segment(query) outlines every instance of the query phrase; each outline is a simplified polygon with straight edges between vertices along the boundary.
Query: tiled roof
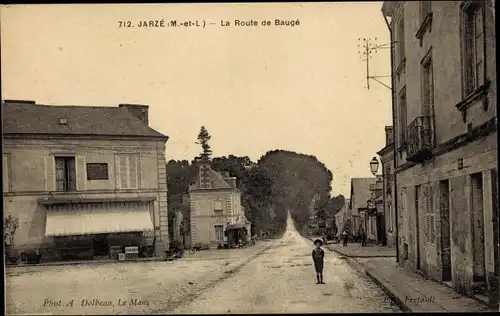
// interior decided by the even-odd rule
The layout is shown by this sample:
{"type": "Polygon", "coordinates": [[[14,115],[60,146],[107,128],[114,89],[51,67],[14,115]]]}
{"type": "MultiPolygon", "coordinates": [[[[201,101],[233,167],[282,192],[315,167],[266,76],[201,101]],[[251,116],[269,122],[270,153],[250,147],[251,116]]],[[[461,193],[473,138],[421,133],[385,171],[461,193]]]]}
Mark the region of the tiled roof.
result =
{"type": "Polygon", "coordinates": [[[148,125],[137,118],[125,108],[120,107],[74,106],[51,106],[26,103],[2,102],[3,134],[10,134],[83,135],[118,136],[131,136],[163,138],[168,138],[168,137],[152,129],[148,125]],[[66,119],[67,124],[60,124],[60,119],[66,119]]]}
{"type": "MultiPolygon", "coordinates": [[[[211,185],[210,189],[204,189],[202,190],[219,189],[233,189],[231,185],[227,182],[225,180],[222,175],[218,172],[210,168],[208,168],[211,185]]],[[[195,183],[190,186],[189,190],[194,190],[201,189],[200,187],[199,174],[198,176],[195,183]]]]}
{"type": "Polygon", "coordinates": [[[367,208],[367,202],[370,198],[371,194],[370,185],[376,183],[375,177],[371,178],[355,178],[351,179],[351,199],[353,202],[352,209],[358,209],[367,208]]]}

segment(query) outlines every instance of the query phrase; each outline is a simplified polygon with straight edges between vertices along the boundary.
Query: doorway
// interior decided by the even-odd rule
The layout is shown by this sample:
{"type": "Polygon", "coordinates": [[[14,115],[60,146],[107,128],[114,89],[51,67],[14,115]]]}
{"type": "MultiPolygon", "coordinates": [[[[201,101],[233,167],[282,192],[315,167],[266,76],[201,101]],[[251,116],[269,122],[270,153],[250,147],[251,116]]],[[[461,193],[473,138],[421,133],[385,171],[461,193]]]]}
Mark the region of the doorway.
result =
{"type": "Polygon", "coordinates": [[[377,230],[377,242],[383,246],[387,245],[386,244],[385,239],[385,227],[384,216],[381,214],[377,214],[376,220],[377,230]]]}
{"type": "Polygon", "coordinates": [[[485,258],[484,235],[484,226],[483,193],[482,173],[471,174],[471,201],[473,226],[472,224],[473,231],[472,235],[473,243],[473,260],[474,264],[473,269],[473,281],[478,292],[484,292],[486,289],[486,279],[485,258]]]}
{"type": "Polygon", "coordinates": [[[441,219],[441,251],[442,273],[442,281],[447,282],[452,281],[452,270],[451,247],[450,220],[449,203],[449,180],[440,181],[439,188],[440,195],[439,196],[439,200],[441,219]]]}
{"type": "Polygon", "coordinates": [[[107,256],[109,255],[109,251],[108,234],[98,234],[93,236],[93,247],[94,257],[99,256],[107,256]]]}
{"type": "Polygon", "coordinates": [[[421,270],[422,266],[421,263],[420,234],[420,226],[419,205],[419,201],[421,193],[421,186],[419,185],[414,188],[416,188],[415,193],[415,211],[416,221],[415,219],[416,225],[416,260],[417,270],[421,270]]]}

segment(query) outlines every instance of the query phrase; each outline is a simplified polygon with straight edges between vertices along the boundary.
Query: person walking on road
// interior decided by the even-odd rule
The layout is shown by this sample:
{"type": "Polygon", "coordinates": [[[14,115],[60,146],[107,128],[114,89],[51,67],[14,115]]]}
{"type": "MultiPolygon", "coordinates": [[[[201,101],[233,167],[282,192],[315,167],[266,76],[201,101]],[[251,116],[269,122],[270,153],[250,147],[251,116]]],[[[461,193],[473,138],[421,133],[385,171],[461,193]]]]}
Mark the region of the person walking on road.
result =
{"type": "Polygon", "coordinates": [[[366,233],[363,227],[360,227],[360,232],[361,242],[361,246],[366,246],[366,233]]]}
{"type": "Polygon", "coordinates": [[[323,244],[323,243],[321,239],[316,239],[314,242],[315,248],[312,252],[312,256],[316,273],[317,280],[317,284],[325,284],[323,281],[324,254],[325,256],[324,250],[320,248],[323,244]]]}
{"type": "Polygon", "coordinates": [[[344,230],[342,234],[343,242],[343,246],[347,246],[347,245],[348,239],[347,241],[348,235],[346,230],[344,230]]]}

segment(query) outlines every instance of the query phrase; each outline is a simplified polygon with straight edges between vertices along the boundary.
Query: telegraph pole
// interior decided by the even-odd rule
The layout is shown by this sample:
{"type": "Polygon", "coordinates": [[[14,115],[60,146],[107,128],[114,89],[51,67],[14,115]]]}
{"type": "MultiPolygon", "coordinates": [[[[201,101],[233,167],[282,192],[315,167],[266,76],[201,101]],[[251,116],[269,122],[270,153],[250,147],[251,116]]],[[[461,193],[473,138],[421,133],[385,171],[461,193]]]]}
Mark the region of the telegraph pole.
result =
{"type": "Polygon", "coordinates": [[[374,76],[370,75],[370,60],[375,52],[376,55],[381,49],[390,49],[390,44],[377,45],[375,42],[377,41],[377,37],[373,38],[358,38],[358,53],[362,59],[362,60],[366,62],[366,71],[367,89],[370,90],[370,79],[375,81],[389,89],[392,90],[392,88],[386,84],[380,81],[378,78],[383,78],[390,77],[390,75],[382,76],[374,76]]]}

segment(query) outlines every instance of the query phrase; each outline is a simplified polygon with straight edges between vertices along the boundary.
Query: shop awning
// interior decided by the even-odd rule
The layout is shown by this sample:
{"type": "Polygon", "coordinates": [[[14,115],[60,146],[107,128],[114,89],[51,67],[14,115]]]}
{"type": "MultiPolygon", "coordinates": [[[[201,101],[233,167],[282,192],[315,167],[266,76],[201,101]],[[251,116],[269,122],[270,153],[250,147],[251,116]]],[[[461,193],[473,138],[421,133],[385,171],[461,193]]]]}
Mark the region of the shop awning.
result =
{"type": "Polygon", "coordinates": [[[226,230],[235,229],[247,228],[245,227],[247,226],[243,223],[231,223],[233,224],[229,224],[226,226],[226,230]]]}
{"type": "Polygon", "coordinates": [[[45,236],[64,236],[108,233],[131,232],[148,231],[153,230],[153,226],[149,210],[147,209],[140,209],[136,210],[126,209],[121,210],[119,209],[95,209],[91,210],[78,211],[72,210],[57,210],[47,212],[46,229],[45,236]]]}

